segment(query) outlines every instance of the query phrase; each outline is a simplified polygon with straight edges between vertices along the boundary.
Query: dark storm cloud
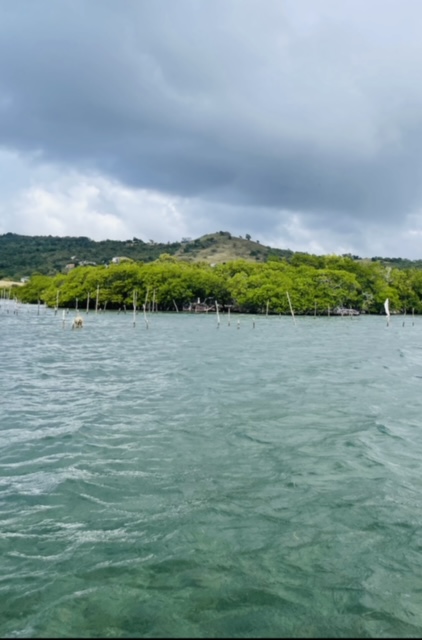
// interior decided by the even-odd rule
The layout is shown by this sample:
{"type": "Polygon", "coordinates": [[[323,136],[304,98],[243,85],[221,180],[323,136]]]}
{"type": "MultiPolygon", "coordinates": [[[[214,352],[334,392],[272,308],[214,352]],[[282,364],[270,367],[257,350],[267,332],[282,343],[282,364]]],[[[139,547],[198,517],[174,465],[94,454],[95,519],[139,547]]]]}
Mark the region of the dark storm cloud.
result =
{"type": "Polygon", "coordinates": [[[261,223],[269,230],[282,209],[314,214],[314,225],[347,225],[347,218],[373,219],[388,222],[419,207],[422,195],[420,147],[422,140],[422,91],[418,84],[422,47],[418,31],[422,10],[418,1],[390,2],[333,1],[225,0],[201,1],[97,0],[18,0],[0,5],[0,145],[9,149],[40,154],[40,159],[105,173],[129,185],[245,208],[245,219],[265,210],[261,223]]]}

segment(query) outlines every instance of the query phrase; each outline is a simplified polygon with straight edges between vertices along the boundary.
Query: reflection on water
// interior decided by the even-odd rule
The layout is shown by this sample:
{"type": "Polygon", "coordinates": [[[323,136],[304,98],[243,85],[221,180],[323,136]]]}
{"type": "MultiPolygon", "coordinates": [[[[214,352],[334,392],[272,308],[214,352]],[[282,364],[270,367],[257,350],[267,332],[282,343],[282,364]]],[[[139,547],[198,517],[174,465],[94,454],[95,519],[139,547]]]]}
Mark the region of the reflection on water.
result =
{"type": "Polygon", "coordinates": [[[239,327],[222,316],[219,330],[213,315],[152,314],[148,331],[142,321],[134,329],[131,314],[88,314],[82,331],[70,331],[52,311],[22,306],[17,316],[0,310],[1,337],[0,480],[0,552],[2,560],[0,579],[0,635],[9,637],[180,636],[226,637],[419,636],[422,632],[421,587],[422,459],[422,318],[402,325],[402,319],[393,318],[389,328],[382,317],[334,318],[286,318],[243,317],[239,327]]]}

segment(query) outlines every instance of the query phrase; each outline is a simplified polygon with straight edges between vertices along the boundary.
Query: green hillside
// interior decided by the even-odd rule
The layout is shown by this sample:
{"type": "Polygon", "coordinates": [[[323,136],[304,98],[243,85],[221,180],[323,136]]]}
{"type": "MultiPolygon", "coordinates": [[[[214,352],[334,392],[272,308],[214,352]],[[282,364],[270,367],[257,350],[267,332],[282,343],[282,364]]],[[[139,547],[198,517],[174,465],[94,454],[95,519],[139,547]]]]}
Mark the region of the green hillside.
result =
{"type": "MultiPolygon", "coordinates": [[[[53,276],[67,271],[67,265],[77,266],[92,263],[99,265],[109,264],[113,258],[122,257],[138,262],[148,263],[156,260],[163,254],[173,256],[179,260],[190,263],[203,262],[214,265],[221,264],[240,259],[255,263],[266,263],[266,261],[283,259],[292,264],[299,263],[317,267],[324,259],[323,257],[262,245],[258,240],[254,240],[248,235],[244,238],[225,231],[220,231],[194,239],[185,239],[181,242],[165,243],[146,242],[136,237],[123,241],[112,240],[94,241],[86,237],[28,236],[11,233],[0,235],[0,279],[18,279],[30,276],[34,273],[53,276]]],[[[422,260],[413,261],[405,259],[376,257],[369,260],[399,269],[422,268],[422,260]]],[[[354,260],[362,260],[357,256],[349,256],[354,260]]]]}
{"type": "Polygon", "coordinates": [[[28,236],[9,233],[0,235],[0,278],[12,278],[17,279],[29,276],[36,272],[47,275],[55,275],[65,271],[68,264],[78,265],[93,262],[97,265],[107,264],[115,257],[125,257],[138,262],[152,262],[164,253],[174,256],[184,261],[193,262],[203,261],[217,264],[240,258],[255,262],[266,262],[270,256],[281,257],[290,257],[293,253],[288,250],[272,249],[252,240],[233,236],[228,232],[222,231],[193,240],[170,243],[162,243],[146,242],[137,238],[124,241],[109,240],[96,242],[86,237],[28,236]]]}

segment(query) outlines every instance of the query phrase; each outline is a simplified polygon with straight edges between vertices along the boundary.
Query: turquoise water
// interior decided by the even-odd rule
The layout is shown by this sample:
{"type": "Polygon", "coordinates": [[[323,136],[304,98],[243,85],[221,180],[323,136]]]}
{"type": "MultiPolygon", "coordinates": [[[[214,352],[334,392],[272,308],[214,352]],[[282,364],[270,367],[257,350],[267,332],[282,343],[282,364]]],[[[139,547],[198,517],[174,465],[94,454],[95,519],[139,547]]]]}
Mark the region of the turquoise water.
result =
{"type": "Polygon", "coordinates": [[[257,317],[232,315],[230,327],[224,315],[218,330],[215,315],[151,314],[148,330],[140,314],[134,328],[132,314],[88,314],[83,330],[70,331],[70,315],[64,330],[60,314],[23,306],[17,315],[0,308],[1,385],[0,432],[0,635],[8,637],[82,636],[309,637],[419,637],[422,633],[422,318],[393,318],[388,328],[384,317],[318,318],[257,317]]]}

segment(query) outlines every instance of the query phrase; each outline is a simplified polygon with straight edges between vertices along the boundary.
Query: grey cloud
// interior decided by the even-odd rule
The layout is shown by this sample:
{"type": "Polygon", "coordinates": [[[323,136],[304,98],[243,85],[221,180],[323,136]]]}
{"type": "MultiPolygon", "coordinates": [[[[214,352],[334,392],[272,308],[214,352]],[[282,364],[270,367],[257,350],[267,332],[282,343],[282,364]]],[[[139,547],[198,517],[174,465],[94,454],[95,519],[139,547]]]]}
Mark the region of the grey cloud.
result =
{"type": "Polygon", "coordinates": [[[369,218],[395,226],[421,203],[422,88],[418,85],[422,46],[418,31],[422,10],[418,1],[407,0],[399,5],[390,1],[354,2],[257,0],[169,1],[54,0],[16,1],[0,6],[0,146],[25,152],[40,151],[40,159],[105,173],[129,185],[158,190],[211,203],[232,207],[234,219],[240,216],[267,231],[279,221],[281,210],[301,211],[310,225],[351,228],[356,220],[369,218]]]}

